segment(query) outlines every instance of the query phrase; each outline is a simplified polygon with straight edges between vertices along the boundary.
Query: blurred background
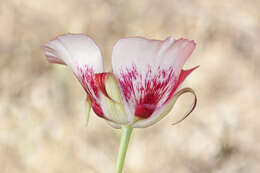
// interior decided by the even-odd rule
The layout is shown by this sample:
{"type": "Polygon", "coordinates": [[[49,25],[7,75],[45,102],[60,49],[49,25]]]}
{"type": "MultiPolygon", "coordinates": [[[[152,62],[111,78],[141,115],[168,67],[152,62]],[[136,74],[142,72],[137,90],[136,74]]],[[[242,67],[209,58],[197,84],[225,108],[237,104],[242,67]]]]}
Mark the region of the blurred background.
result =
{"type": "Polygon", "coordinates": [[[198,106],[189,118],[177,126],[171,126],[172,122],[181,117],[191,102],[189,95],[182,97],[168,116],[154,126],[144,129],[134,129],[126,160],[125,169],[126,173],[237,173],[253,173],[260,172],[260,120],[259,116],[260,60],[260,0],[232,0],[228,1],[222,0],[213,1],[205,0],[182,1],[172,0],[161,1],[151,0],[114,1],[110,0],[58,0],[54,1],[50,0],[1,0],[0,5],[0,173],[113,173],[121,131],[113,129],[104,121],[97,117],[92,117],[87,128],[85,120],[85,94],[82,88],[69,69],[64,66],[48,64],[40,47],[49,40],[61,34],[68,33],[85,33],[93,38],[101,49],[105,60],[105,67],[107,71],[111,71],[111,54],[113,46],[119,38],[130,36],[142,36],[152,39],[165,39],[168,35],[176,38],[185,37],[196,41],[197,47],[184,68],[190,68],[200,64],[199,69],[192,73],[190,77],[184,82],[183,87],[192,87],[198,95],[198,106]]]}

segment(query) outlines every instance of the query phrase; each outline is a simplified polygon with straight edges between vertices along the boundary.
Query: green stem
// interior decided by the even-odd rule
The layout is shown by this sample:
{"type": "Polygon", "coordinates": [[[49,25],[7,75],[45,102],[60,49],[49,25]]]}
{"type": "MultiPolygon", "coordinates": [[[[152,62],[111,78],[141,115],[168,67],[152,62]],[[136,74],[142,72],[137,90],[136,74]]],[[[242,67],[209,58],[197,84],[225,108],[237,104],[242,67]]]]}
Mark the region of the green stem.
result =
{"type": "Polygon", "coordinates": [[[120,145],[119,149],[118,156],[117,160],[116,165],[115,173],[122,173],[122,171],[123,167],[126,154],[128,146],[128,145],[132,131],[133,127],[129,125],[125,125],[120,129],[122,129],[121,136],[120,145]]]}

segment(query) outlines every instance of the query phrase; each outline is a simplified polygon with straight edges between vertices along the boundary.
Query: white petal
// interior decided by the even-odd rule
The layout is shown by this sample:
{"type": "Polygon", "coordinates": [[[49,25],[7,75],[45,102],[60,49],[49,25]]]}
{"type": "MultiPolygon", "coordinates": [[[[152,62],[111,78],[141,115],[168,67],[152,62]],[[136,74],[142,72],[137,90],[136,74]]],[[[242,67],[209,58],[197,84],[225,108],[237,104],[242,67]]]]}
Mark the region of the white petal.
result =
{"type": "Polygon", "coordinates": [[[113,72],[119,81],[124,98],[125,103],[127,106],[126,111],[130,112],[132,115],[137,114],[138,104],[142,103],[140,109],[147,111],[147,117],[158,107],[164,104],[178,80],[180,72],[185,62],[195,48],[195,42],[184,39],[180,39],[175,41],[171,36],[165,40],[150,40],[138,37],[133,37],[131,38],[125,38],[118,41],[113,49],[112,60],[113,72]]]}
{"type": "Polygon", "coordinates": [[[99,49],[91,38],[85,35],[81,34],[65,34],[67,35],[62,35],[51,41],[50,41],[43,46],[47,59],[50,63],[54,63],[65,64],[71,67],[74,73],[78,74],[78,69],[83,68],[89,68],[93,69],[94,73],[104,72],[103,71],[103,61],[100,50],[99,49]]]}

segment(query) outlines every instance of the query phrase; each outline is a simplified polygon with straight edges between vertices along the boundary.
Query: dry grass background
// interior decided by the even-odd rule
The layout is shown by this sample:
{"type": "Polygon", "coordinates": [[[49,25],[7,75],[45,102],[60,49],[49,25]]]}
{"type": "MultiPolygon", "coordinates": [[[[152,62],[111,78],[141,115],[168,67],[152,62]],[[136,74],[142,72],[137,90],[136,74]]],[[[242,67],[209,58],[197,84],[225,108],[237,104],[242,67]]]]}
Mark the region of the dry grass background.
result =
{"type": "Polygon", "coordinates": [[[198,106],[193,114],[181,124],[176,126],[170,126],[171,122],[185,111],[186,107],[190,101],[188,96],[183,97],[178,103],[168,117],[150,128],[134,130],[127,157],[125,167],[125,173],[191,173],[253,173],[260,172],[260,121],[259,114],[260,82],[259,78],[260,54],[260,0],[233,0],[227,1],[223,0],[213,1],[205,0],[181,1],[169,0],[163,1],[149,0],[117,1],[99,0],[95,1],[85,0],[37,0],[1,0],[0,5],[0,173],[108,173],[113,172],[120,135],[119,131],[111,128],[103,120],[92,116],[88,127],[85,126],[84,91],[69,69],[62,66],[48,64],[40,47],[42,44],[60,34],[71,32],[76,33],[85,33],[93,37],[103,52],[105,60],[106,70],[111,70],[111,51],[114,43],[122,37],[139,35],[154,39],[163,39],[170,35],[176,38],[185,37],[197,41],[197,48],[184,68],[202,65],[185,82],[183,86],[189,86],[195,89],[199,99],[198,106]]]}

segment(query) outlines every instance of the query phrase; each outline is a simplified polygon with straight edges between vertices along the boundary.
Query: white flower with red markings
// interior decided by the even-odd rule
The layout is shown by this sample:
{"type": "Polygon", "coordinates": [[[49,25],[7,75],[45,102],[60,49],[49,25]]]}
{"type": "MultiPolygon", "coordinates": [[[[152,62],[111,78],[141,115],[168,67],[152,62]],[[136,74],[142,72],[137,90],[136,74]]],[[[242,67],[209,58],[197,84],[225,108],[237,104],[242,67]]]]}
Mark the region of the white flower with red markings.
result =
{"type": "Polygon", "coordinates": [[[91,38],[82,34],[67,34],[62,35],[47,43],[43,46],[47,59],[51,63],[55,63],[68,65],[72,70],[83,87],[87,94],[88,117],[91,111],[105,120],[114,127],[119,128],[123,125],[130,125],[134,128],[143,127],[147,127],[157,122],[167,115],[180,95],[184,93],[189,92],[194,95],[194,102],[190,109],[179,122],[185,118],[192,112],[196,105],[196,96],[194,92],[191,88],[185,88],[178,91],[179,87],[189,74],[199,66],[184,71],[182,67],[193,51],[196,46],[195,42],[184,39],[174,40],[171,36],[165,40],[150,40],[139,37],[132,37],[120,39],[113,48],[112,57],[112,62],[113,72],[104,72],[103,59],[99,49],[91,38]]]}

